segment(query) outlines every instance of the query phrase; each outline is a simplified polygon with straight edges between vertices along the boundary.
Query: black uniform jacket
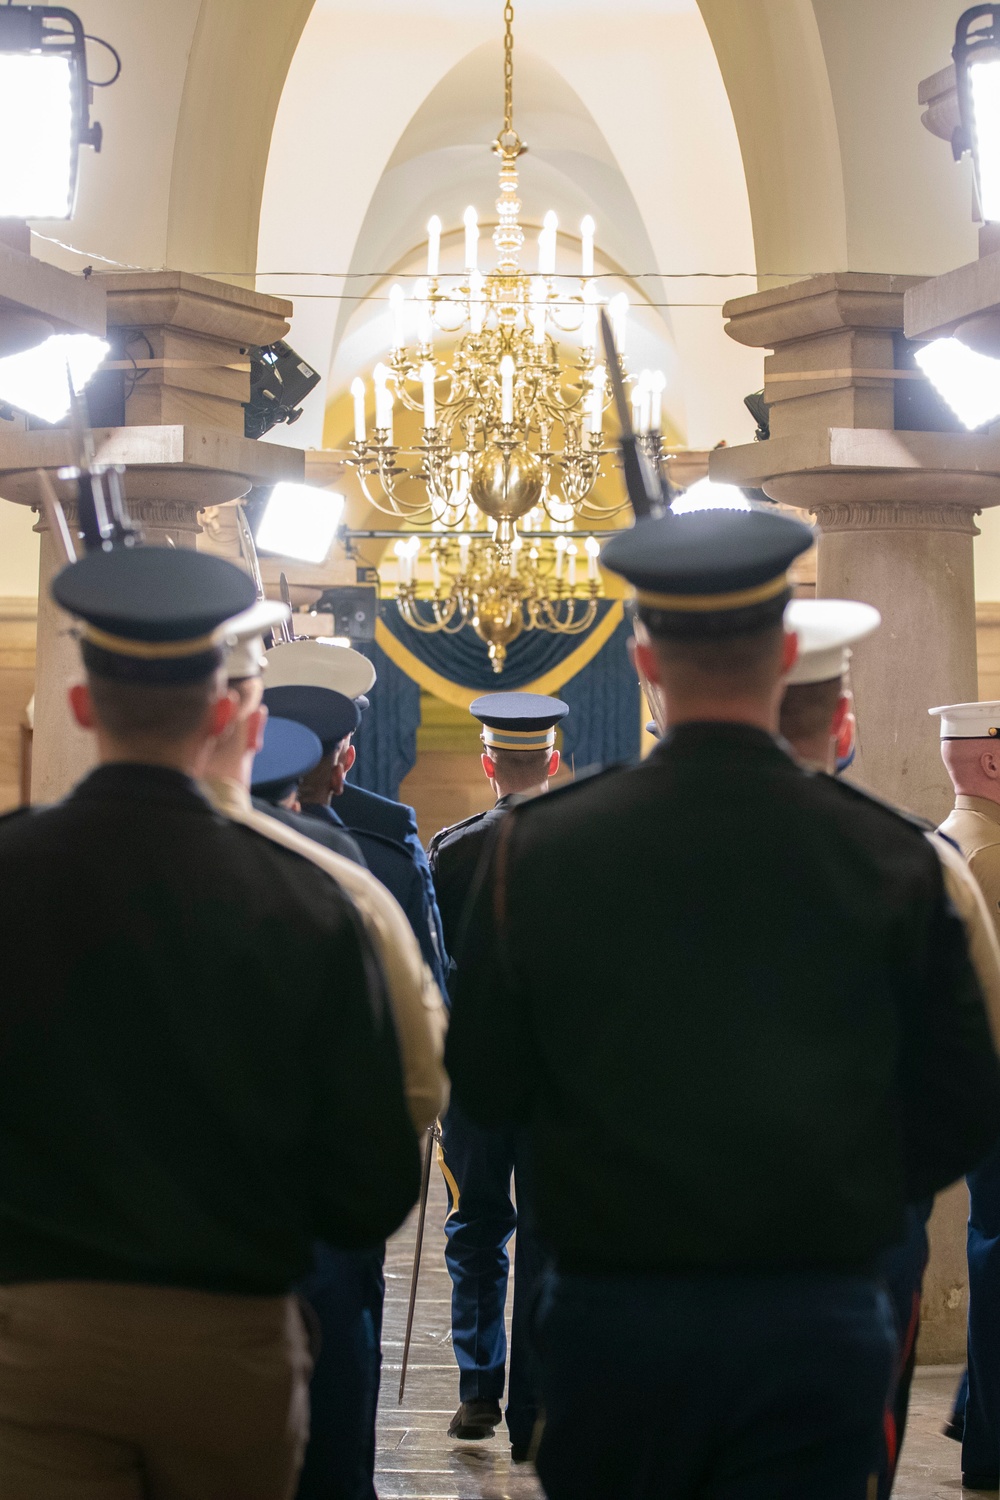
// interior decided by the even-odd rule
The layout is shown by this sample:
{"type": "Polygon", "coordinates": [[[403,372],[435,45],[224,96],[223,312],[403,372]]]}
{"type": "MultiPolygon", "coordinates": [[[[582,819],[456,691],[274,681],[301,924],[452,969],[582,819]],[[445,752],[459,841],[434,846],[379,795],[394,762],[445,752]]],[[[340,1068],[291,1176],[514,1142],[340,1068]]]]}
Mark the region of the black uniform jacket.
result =
{"type": "Polygon", "coordinates": [[[461,929],[461,923],[481,858],[496,824],[508,809],[524,799],[513,793],[498,800],[494,807],[442,830],[431,839],[427,852],[441,918],[446,948],[451,955],[455,953],[461,929]]]}
{"type": "Polygon", "coordinates": [[[500,820],[458,955],[458,980],[446,1055],[455,1099],[481,1125],[529,1121],[537,1148],[539,1227],[565,1269],[629,1271],[859,1267],[901,1235],[903,1203],[927,1196],[972,1167],[1000,1137],[999,1068],[959,922],[945,896],[938,858],[919,827],[855,789],[799,767],[765,732],[737,725],[692,723],[675,729],[639,766],[603,774],[522,805],[500,820]]]}
{"type": "Polygon", "coordinates": [[[113,764],[96,770],[61,804],[0,819],[0,948],[5,962],[0,1007],[0,1281],[91,1279],[180,1285],[225,1292],[281,1294],[310,1262],[313,1238],[349,1247],[376,1243],[402,1221],[418,1192],[418,1149],[405,1106],[396,1041],[382,983],[354,907],[322,869],[216,813],[191,780],[173,770],[113,764]]]}

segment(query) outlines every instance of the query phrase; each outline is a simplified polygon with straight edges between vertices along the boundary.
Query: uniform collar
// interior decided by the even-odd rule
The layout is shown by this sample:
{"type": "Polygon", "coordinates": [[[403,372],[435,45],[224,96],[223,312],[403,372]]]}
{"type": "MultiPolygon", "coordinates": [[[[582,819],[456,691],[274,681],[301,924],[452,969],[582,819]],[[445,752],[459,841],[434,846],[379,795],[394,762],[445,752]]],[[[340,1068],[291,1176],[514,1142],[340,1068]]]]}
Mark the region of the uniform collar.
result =
{"type": "Polygon", "coordinates": [[[319,803],[303,803],[302,808],[302,813],[307,816],[324,819],[339,828],[346,829],[347,825],[333,809],[329,804],[319,803]]]}
{"type": "Polygon", "coordinates": [[[691,721],[672,727],[649,753],[648,760],[666,760],[678,754],[695,756],[721,749],[726,752],[743,754],[761,752],[788,759],[786,746],[773,735],[758,727],[741,723],[718,721],[691,721]]]}
{"type": "Polygon", "coordinates": [[[189,810],[211,811],[211,805],[204,791],[193,778],[182,772],[166,767],[127,762],[114,762],[96,767],[70,794],[70,801],[103,801],[138,800],[148,803],[159,803],[185,807],[189,810]]]}
{"type": "Polygon", "coordinates": [[[525,800],[524,794],[512,793],[508,793],[498,799],[494,806],[493,810],[510,808],[525,800]]]}
{"type": "Polygon", "coordinates": [[[203,788],[216,807],[224,813],[240,815],[254,810],[249,790],[240,782],[229,778],[207,778],[203,784],[203,788]]]}
{"type": "Polygon", "coordinates": [[[955,805],[956,810],[963,810],[974,811],[1000,827],[1000,804],[990,799],[961,793],[956,796],[955,805]]]}

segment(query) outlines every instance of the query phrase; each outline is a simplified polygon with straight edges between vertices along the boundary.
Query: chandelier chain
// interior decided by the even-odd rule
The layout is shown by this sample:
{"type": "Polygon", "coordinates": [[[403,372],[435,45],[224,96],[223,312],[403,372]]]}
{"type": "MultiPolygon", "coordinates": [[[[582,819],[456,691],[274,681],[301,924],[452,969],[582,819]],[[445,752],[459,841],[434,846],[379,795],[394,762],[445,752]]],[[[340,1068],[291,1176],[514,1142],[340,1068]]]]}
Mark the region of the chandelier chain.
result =
{"type": "Polygon", "coordinates": [[[505,134],[513,132],[513,29],[514,9],[512,0],[505,0],[504,11],[505,32],[504,45],[504,130],[505,134]]]}

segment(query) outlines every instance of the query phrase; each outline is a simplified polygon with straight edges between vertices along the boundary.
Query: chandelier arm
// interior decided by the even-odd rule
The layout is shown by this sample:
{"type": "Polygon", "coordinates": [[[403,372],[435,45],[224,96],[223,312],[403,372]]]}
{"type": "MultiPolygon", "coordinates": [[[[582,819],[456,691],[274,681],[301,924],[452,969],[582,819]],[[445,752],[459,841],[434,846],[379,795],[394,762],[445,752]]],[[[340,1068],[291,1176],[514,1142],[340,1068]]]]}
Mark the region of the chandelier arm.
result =
{"type": "Polygon", "coordinates": [[[591,598],[582,617],[576,620],[576,604],[584,601],[571,597],[564,601],[568,606],[567,618],[563,621],[551,608],[552,601],[542,601],[545,620],[540,627],[551,633],[578,635],[584,633],[592,624],[596,616],[597,606],[596,598],[591,598]]]}
{"type": "Polygon", "coordinates": [[[430,634],[445,631],[454,617],[459,602],[454,598],[446,602],[448,606],[443,614],[437,607],[438,601],[431,601],[434,615],[433,620],[428,620],[418,611],[416,596],[405,589],[397,594],[396,600],[399,611],[407,623],[418,632],[430,634]]]}

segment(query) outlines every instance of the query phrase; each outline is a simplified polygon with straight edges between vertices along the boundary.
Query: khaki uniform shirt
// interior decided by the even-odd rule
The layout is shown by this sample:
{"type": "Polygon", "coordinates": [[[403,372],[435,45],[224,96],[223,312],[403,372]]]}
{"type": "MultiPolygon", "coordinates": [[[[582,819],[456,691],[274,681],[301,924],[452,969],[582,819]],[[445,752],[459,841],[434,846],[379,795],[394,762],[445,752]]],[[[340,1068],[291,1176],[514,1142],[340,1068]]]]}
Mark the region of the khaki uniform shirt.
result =
{"type": "MultiPolygon", "coordinates": [[[[994,924],[998,914],[995,908],[992,913],[972,871],[951,843],[937,833],[929,833],[927,837],[934,847],[940,860],[946,890],[964,926],[970,958],[980,984],[994,1041],[1000,1052],[1000,944],[994,924]]],[[[941,827],[950,833],[947,823],[941,827]]],[[[1000,884],[995,888],[1000,895],[1000,884]]]]}
{"type": "Polygon", "coordinates": [[[251,828],[268,839],[295,852],[326,871],[354,902],[381,964],[395,1024],[409,1112],[418,1133],[424,1131],[448,1105],[448,1083],[442,1062],[447,1019],[440,993],[423,959],[412,929],[393,895],[368,871],[253,807],[248,790],[236,781],[218,779],[203,783],[215,806],[228,817],[251,828]]]}
{"type": "Polygon", "coordinates": [[[958,793],[954,810],[940,826],[940,831],[959,846],[983,894],[994,925],[1000,938],[1000,804],[984,798],[958,793]]]}

